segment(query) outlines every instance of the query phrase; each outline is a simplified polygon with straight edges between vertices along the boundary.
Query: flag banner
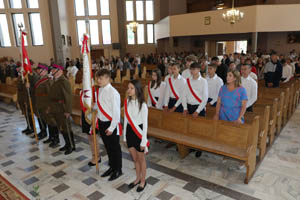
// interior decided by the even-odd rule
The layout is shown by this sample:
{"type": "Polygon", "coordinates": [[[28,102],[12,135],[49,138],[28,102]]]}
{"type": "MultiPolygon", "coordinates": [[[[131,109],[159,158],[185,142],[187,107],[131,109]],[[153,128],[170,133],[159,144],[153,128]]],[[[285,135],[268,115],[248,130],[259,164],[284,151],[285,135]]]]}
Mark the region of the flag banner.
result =
{"type": "Polygon", "coordinates": [[[92,122],[91,116],[92,103],[93,99],[92,80],[92,74],[89,57],[89,53],[90,51],[88,43],[89,38],[90,37],[86,34],[85,33],[82,42],[82,47],[81,51],[83,60],[83,71],[82,90],[82,101],[83,105],[85,108],[85,116],[86,120],[90,125],[92,122]]]}
{"type": "Polygon", "coordinates": [[[22,31],[21,34],[21,40],[22,56],[22,68],[23,76],[25,76],[29,73],[33,73],[32,72],[31,64],[28,57],[27,51],[25,47],[25,41],[24,37],[28,34],[26,32],[22,31]]]}

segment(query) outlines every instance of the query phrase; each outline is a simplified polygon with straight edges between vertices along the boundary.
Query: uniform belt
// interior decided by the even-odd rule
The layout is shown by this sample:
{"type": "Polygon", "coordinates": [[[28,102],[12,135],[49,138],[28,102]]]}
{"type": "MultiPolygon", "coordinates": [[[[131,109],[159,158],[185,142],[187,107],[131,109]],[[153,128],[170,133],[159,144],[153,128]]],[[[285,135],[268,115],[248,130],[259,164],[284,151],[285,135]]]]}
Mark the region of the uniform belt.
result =
{"type": "Polygon", "coordinates": [[[36,96],[42,97],[43,96],[48,96],[48,94],[36,94],[36,96]]]}

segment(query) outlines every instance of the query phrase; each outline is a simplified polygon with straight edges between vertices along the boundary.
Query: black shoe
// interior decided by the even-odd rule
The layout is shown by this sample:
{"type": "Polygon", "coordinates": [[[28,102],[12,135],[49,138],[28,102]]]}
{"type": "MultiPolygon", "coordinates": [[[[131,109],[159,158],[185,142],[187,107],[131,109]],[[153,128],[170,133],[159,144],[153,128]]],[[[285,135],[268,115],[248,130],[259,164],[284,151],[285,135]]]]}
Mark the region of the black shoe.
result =
{"type": "Polygon", "coordinates": [[[30,134],[34,133],[34,130],[29,130],[25,132],[26,135],[30,135],[30,134]]]}
{"type": "Polygon", "coordinates": [[[202,151],[197,151],[195,155],[198,159],[199,156],[200,158],[202,154],[202,151]]]}
{"type": "Polygon", "coordinates": [[[59,149],[59,151],[66,151],[67,150],[67,146],[65,144],[65,146],[59,149]]]}
{"type": "Polygon", "coordinates": [[[47,144],[52,142],[52,138],[49,137],[47,140],[43,141],[44,144],[47,144]]]}
{"type": "Polygon", "coordinates": [[[59,141],[53,140],[55,141],[52,141],[49,145],[49,147],[53,148],[57,148],[59,145],[59,141]]]}
{"type": "Polygon", "coordinates": [[[38,135],[38,139],[41,140],[47,137],[47,134],[43,133],[38,135]]]}
{"type": "Polygon", "coordinates": [[[140,184],[140,180],[139,182],[135,184],[134,182],[130,183],[128,186],[129,189],[131,189],[135,187],[136,185],[140,184]]]}
{"type": "Polygon", "coordinates": [[[144,187],[140,187],[139,185],[136,191],[138,192],[142,192],[145,188],[147,184],[147,182],[145,182],[144,187]]]}
{"type": "Polygon", "coordinates": [[[113,169],[110,167],[107,171],[102,174],[101,177],[105,177],[109,176],[113,173],[113,169]]]}
{"type": "Polygon", "coordinates": [[[70,149],[67,149],[64,154],[64,155],[68,155],[72,153],[73,151],[71,147],[70,149]]]}
{"type": "MultiPolygon", "coordinates": [[[[91,167],[97,165],[95,164],[91,162],[90,162],[87,164],[91,167]]],[[[99,163],[101,163],[101,157],[98,162],[99,163]]]]}
{"type": "Polygon", "coordinates": [[[22,133],[25,133],[29,131],[30,130],[28,126],[26,129],[22,130],[22,133]]]}
{"type": "Polygon", "coordinates": [[[122,175],[122,171],[114,171],[108,180],[109,181],[113,181],[120,177],[122,175]]]}

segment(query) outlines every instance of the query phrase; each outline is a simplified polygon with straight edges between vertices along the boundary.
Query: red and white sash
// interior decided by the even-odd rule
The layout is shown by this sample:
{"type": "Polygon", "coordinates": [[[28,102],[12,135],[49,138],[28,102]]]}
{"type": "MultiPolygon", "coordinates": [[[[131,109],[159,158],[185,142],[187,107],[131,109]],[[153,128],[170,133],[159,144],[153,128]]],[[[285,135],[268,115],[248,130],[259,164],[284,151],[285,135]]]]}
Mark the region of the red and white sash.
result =
{"type": "Polygon", "coordinates": [[[176,92],[173,86],[171,79],[171,76],[168,81],[169,81],[169,84],[172,92],[176,99],[177,101],[179,98],[179,97],[176,92]]]}
{"type": "Polygon", "coordinates": [[[187,84],[192,94],[196,100],[200,103],[203,101],[196,95],[196,94],[193,90],[191,86],[190,80],[191,79],[187,78],[187,84]]]}
{"type": "Polygon", "coordinates": [[[151,81],[149,81],[148,86],[148,92],[151,100],[154,105],[156,106],[158,102],[157,101],[152,95],[151,92],[150,88],[151,84],[151,81]]]}
{"type": "MultiPolygon", "coordinates": [[[[99,98],[99,89],[101,88],[99,88],[96,93],[97,93],[97,104],[100,111],[109,121],[112,121],[112,117],[110,116],[109,115],[103,108],[100,103],[99,98]]],[[[118,123],[119,135],[122,136],[122,127],[121,123],[118,123]]]]}
{"type": "Polygon", "coordinates": [[[39,82],[38,80],[34,86],[35,89],[41,84],[47,81],[48,79],[48,77],[44,77],[46,78],[40,79],[39,82]]]}
{"type": "MultiPolygon", "coordinates": [[[[142,140],[142,133],[141,135],[142,131],[141,129],[136,123],[135,125],[135,121],[133,121],[128,112],[127,102],[128,102],[126,98],[124,104],[125,115],[128,121],[128,122],[133,130],[140,140],[142,140]]],[[[145,153],[148,153],[148,147],[150,146],[150,142],[147,140],[146,146],[145,149],[145,153]]]]}

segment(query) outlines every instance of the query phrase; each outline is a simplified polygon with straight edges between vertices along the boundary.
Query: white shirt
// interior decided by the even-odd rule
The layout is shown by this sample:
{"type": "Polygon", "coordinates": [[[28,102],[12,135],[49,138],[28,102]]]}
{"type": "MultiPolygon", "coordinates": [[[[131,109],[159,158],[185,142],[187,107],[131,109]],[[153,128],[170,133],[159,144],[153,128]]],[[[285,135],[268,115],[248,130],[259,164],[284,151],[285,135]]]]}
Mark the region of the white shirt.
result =
{"type": "Polygon", "coordinates": [[[188,69],[185,69],[182,73],[182,77],[186,79],[192,76],[190,70],[191,69],[186,68],[188,69]]]}
{"type": "Polygon", "coordinates": [[[248,97],[247,106],[246,106],[247,108],[251,106],[256,102],[257,98],[257,93],[258,87],[257,83],[254,79],[249,76],[247,78],[241,77],[242,86],[246,89],[247,97],[248,97]]]}
{"type": "Polygon", "coordinates": [[[75,66],[71,66],[67,68],[67,76],[70,77],[71,76],[75,78],[78,71],[78,68],[75,66]]]}
{"type": "Polygon", "coordinates": [[[208,87],[207,80],[201,77],[200,73],[198,74],[200,75],[197,80],[191,77],[189,78],[191,86],[193,91],[196,95],[198,97],[201,99],[201,103],[194,97],[187,83],[185,84],[184,91],[184,95],[182,99],[182,103],[184,110],[187,110],[187,104],[194,105],[199,105],[196,111],[198,113],[200,113],[205,108],[208,98],[208,87]]]}
{"type": "Polygon", "coordinates": [[[167,74],[169,75],[166,75],[164,79],[165,83],[167,83],[168,79],[173,75],[167,74]]]}
{"type": "MultiPolygon", "coordinates": [[[[148,119],[148,108],[146,104],[147,103],[143,103],[140,111],[139,106],[138,100],[133,100],[129,101],[129,99],[127,105],[127,110],[130,117],[133,122],[133,123],[138,130],[138,128],[137,127],[142,124],[143,125],[141,133],[142,137],[141,144],[139,145],[145,148],[148,140],[147,139],[148,119]]],[[[124,136],[124,141],[126,141],[126,128],[127,128],[128,123],[129,123],[124,110],[124,132],[123,130],[124,136]]]]}
{"type": "Polygon", "coordinates": [[[256,74],[252,72],[248,75],[256,81],[258,78],[256,74]]]}
{"type": "MultiPolygon", "coordinates": [[[[153,88],[151,88],[150,89],[151,95],[152,93],[153,98],[157,97],[158,99],[156,106],[157,109],[162,109],[162,108],[164,101],[165,92],[166,84],[165,82],[161,82],[160,86],[157,89],[156,86],[156,82],[153,88]]],[[[148,94],[148,98],[147,103],[148,107],[152,107],[152,103],[150,95],[148,94]]],[[[151,87],[151,83],[150,86],[151,87]]],[[[148,90],[146,91],[148,92],[148,90]]]]}
{"type": "Polygon", "coordinates": [[[139,66],[141,63],[141,59],[138,55],[138,57],[136,57],[137,63],[139,66]]]}
{"type": "MultiPolygon", "coordinates": [[[[97,97],[101,106],[103,109],[112,119],[111,123],[108,129],[111,132],[113,132],[117,126],[120,121],[120,105],[121,107],[120,100],[120,95],[116,89],[110,84],[109,84],[104,87],[99,88],[99,96],[97,97]]],[[[105,116],[100,110],[97,103],[95,105],[97,108],[98,113],[97,114],[97,118],[102,121],[105,122],[109,121],[105,116]]]]}
{"type": "Polygon", "coordinates": [[[208,97],[212,99],[213,100],[209,103],[212,105],[216,103],[217,102],[220,89],[223,85],[224,84],[222,79],[215,74],[213,78],[210,78],[208,74],[206,78],[208,85],[208,97]]]}
{"type": "Polygon", "coordinates": [[[287,79],[283,82],[287,82],[292,78],[293,74],[292,71],[292,67],[290,65],[286,64],[284,67],[283,65],[282,78],[286,78],[287,79]]]}
{"type": "MultiPolygon", "coordinates": [[[[171,81],[174,89],[176,93],[179,98],[176,103],[175,106],[176,107],[178,107],[182,102],[183,93],[186,82],[186,81],[179,73],[177,79],[174,79],[174,75],[171,76],[171,81]]],[[[165,102],[164,101],[165,106],[168,106],[169,100],[171,98],[176,98],[173,93],[169,84],[169,79],[166,79],[166,85],[165,102]]]]}

